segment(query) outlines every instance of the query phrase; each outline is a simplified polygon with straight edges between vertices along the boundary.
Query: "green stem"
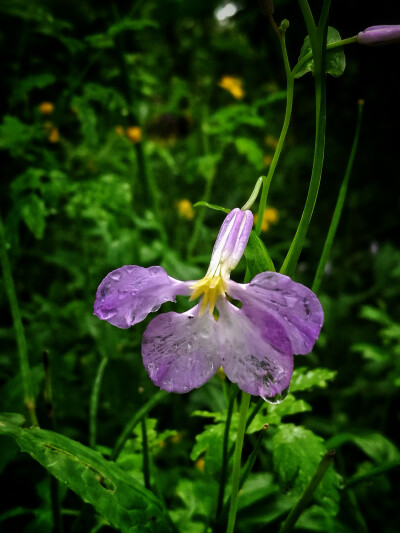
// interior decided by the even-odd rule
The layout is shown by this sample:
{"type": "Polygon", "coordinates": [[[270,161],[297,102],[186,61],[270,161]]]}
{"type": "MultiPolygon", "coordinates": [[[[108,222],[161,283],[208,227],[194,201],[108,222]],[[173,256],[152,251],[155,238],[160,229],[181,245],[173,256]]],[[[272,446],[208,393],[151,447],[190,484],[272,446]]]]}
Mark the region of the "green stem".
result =
{"type": "Polygon", "coordinates": [[[5,289],[9,303],[14,327],[17,345],[17,349],[23,389],[24,401],[26,407],[32,424],[38,426],[38,421],[36,413],[34,396],[32,384],[31,371],[29,363],[26,339],[13,278],[8,257],[6,241],[3,225],[0,216],[0,258],[3,275],[5,289]]]}
{"type": "Polygon", "coordinates": [[[94,382],[92,391],[90,399],[89,416],[89,446],[94,449],[96,444],[97,432],[97,418],[99,399],[100,392],[102,380],[105,368],[108,362],[108,357],[103,357],[98,367],[94,382]]]}
{"type": "Polygon", "coordinates": [[[258,235],[260,235],[263,216],[266,204],[269,188],[271,182],[278,162],[280,157],[289,126],[292,112],[294,91],[294,78],[291,72],[286,48],[284,35],[282,35],[280,41],[286,76],[287,83],[286,92],[286,104],[284,120],[276,149],[265,181],[264,182],[259,206],[258,215],[255,231],[258,235]]]}
{"type": "Polygon", "coordinates": [[[146,416],[141,419],[142,444],[143,454],[143,470],[144,484],[147,489],[151,491],[150,474],[150,463],[148,443],[146,423],[146,416]]]}
{"type": "Polygon", "coordinates": [[[320,286],[327,261],[330,254],[337,229],[341,216],[347,192],[348,184],[352,169],[354,160],[356,154],[360,132],[362,115],[363,104],[360,100],[358,110],[358,117],[355,134],[350,154],[342,184],[339,193],[333,216],[325,242],[322,254],[317,269],[312,287],[313,292],[317,293],[320,286]]]}
{"type": "Polygon", "coordinates": [[[261,176],[257,181],[255,186],[249,198],[246,203],[242,206],[241,210],[244,211],[250,209],[256,200],[259,193],[259,190],[266,180],[266,176],[261,176]]]}
{"type": "MultiPolygon", "coordinates": [[[[187,248],[187,258],[191,257],[196,246],[205,217],[207,211],[202,209],[196,217],[192,236],[189,241],[187,248]]],[[[210,146],[209,137],[204,128],[204,124],[206,123],[208,114],[207,107],[205,105],[200,111],[201,120],[200,127],[200,140],[203,156],[209,155],[210,151],[210,146]]],[[[207,177],[202,202],[210,203],[212,188],[214,180],[214,173],[210,173],[207,177]]]]}
{"type": "Polygon", "coordinates": [[[241,457],[243,445],[246,426],[246,422],[248,410],[251,398],[251,395],[243,391],[242,392],[242,398],[239,415],[239,422],[235,449],[233,469],[232,480],[232,488],[229,513],[228,518],[228,523],[226,533],[233,533],[236,519],[238,497],[240,480],[241,462],[241,457]]]}
{"type": "MultiPolygon", "coordinates": [[[[285,259],[280,272],[292,276],[294,272],[302,249],[313,212],[317,197],[322,173],[325,143],[326,115],[326,77],[325,70],[326,26],[326,21],[330,3],[330,0],[325,0],[323,6],[319,25],[315,31],[315,26],[311,26],[310,40],[314,57],[315,90],[316,108],[316,132],[313,163],[309,188],[301,219],[294,238],[285,259]]],[[[303,14],[306,20],[308,3],[304,0],[298,0],[304,10],[303,14]]],[[[308,19],[307,26],[312,24],[308,19]]]]}
{"type": "Polygon", "coordinates": [[[259,433],[257,439],[255,446],[244,466],[239,485],[239,491],[242,488],[253,467],[264,438],[266,434],[266,430],[268,429],[268,424],[265,424],[259,433]]]}
{"type": "Polygon", "coordinates": [[[116,461],[123,448],[125,443],[131,435],[133,430],[140,421],[144,417],[158,404],[168,396],[168,393],[162,390],[160,390],[144,405],[135,413],[131,419],[126,425],[123,431],[119,437],[112,451],[110,458],[111,460],[116,461]]]}
{"type": "Polygon", "coordinates": [[[335,453],[334,451],[328,451],[319,464],[315,473],[311,479],[297,502],[280,528],[279,533],[288,533],[292,530],[301,514],[312,496],[317,487],[322,480],[332,462],[333,462],[335,453]]]}
{"type": "Polygon", "coordinates": [[[400,467],[400,460],[394,460],[396,461],[387,462],[369,470],[369,471],[364,474],[354,476],[346,480],[344,484],[344,490],[357,484],[363,482],[368,481],[374,477],[381,475],[393,469],[400,467]]]}
{"type": "Polygon", "coordinates": [[[227,476],[227,470],[229,459],[230,454],[228,449],[229,443],[229,435],[234,404],[239,389],[233,382],[230,386],[228,407],[226,420],[225,424],[223,441],[222,460],[219,489],[218,500],[216,515],[216,519],[217,521],[222,511],[224,500],[225,487],[227,476]]]}

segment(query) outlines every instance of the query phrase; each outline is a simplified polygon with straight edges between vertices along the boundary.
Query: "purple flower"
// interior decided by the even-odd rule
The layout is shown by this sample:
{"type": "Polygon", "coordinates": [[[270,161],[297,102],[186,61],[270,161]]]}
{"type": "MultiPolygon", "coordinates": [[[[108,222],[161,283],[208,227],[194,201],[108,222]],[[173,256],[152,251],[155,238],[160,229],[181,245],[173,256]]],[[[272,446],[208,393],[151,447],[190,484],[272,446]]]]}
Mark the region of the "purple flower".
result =
{"type": "Polygon", "coordinates": [[[377,26],[370,27],[363,31],[357,34],[357,42],[361,44],[370,45],[377,45],[388,44],[391,42],[395,42],[400,41],[400,25],[383,25],[377,26]]]}
{"type": "Polygon", "coordinates": [[[233,209],[226,217],[219,232],[205,277],[200,280],[184,282],[169,277],[162,267],[124,266],[108,274],[99,286],[94,307],[94,314],[120,328],[127,328],[141,321],[151,312],[157,311],[165,301],[175,301],[176,295],[187,295],[192,300],[200,299],[198,304],[183,314],[171,312],[158,315],[150,322],[143,336],[142,347],[143,363],[150,377],[157,386],[169,392],[184,393],[201,386],[211,378],[222,365],[228,378],[246,392],[270,400],[288,389],[293,369],[293,354],[306,354],[312,350],[323,323],[323,311],[319,300],[311,290],[284,275],[274,272],[264,272],[255,276],[249,284],[240,284],[230,280],[230,272],[236,267],[244,252],[253,223],[252,212],[233,209]],[[240,308],[231,303],[231,299],[241,302],[240,308]],[[218,318],[213,317],[215,306],[219,313],[218,318]]]}

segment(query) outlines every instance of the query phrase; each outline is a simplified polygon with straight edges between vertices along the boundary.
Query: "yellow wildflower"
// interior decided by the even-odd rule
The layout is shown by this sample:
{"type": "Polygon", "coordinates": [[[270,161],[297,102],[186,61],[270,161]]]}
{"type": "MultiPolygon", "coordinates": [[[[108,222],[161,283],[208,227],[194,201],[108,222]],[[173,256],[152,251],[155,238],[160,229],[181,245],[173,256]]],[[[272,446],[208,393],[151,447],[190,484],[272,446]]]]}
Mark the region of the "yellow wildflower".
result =
{"type": "Polygon", "coordinates": [[[49,142],[53,143],[57,143],[58,142],[60,137],[58,128],[57,127],[53,127],[50,131],[47,138],[49,142]]]}
{"type": "Polygon", "coordinates": [[[52,114],[54,110],[54,104],[50,102],[44,101],[46,102],[42,102],[38,107],[40,113],[46,115],[52,114]]]}
{"type": "Polygon", "coordinates": [[[268,134],[265,138],[265,144],[270,147],[275,148],[277,147],[278,143],[278,139],[277,139],[273,136],[270,134],[268,134]]]}
{"type": "Polygon", "coordinates": [[[195,468],[202,472],[204,471],[205,463],[205,462],[204,458],[200,457],[195,463],[195,468]]]}
{"type": "Polygon", "coordinates": [[[240,78],[236,78],[231,76],[223,76],[218,83],[219,87],[220,87],[230,92],[233,97],[238,100],[242,99],[246,95],[242,87],[242,81],[240,78]]]}
{"type": "MultiPolygon", "coordinates": [[[[265,232],[269,230],[270,223],[276,223],[278,219],[278,210],[272,207],[268,207],[264,209],[263,217],[261,225],[261,231],[265,232]]],[[[256,213],[254,216],[254,224],[256,224],[258,216],[256,213]]]]}
{"type": "Polygon", "coordinates": [[[140,127],[138,126],[131,126],[126,129],[126,136],[134,143],[139,143],[142,139],[142,131],[140,127]]]}
{"type": "Polygon", "coordinates": [[[188,220],[192,220],[194,217],[194,210],[191,202],[187,199],[182,199],[176,202],[176,204],[177,210],[180,216],[185,219],[188,220]]]}

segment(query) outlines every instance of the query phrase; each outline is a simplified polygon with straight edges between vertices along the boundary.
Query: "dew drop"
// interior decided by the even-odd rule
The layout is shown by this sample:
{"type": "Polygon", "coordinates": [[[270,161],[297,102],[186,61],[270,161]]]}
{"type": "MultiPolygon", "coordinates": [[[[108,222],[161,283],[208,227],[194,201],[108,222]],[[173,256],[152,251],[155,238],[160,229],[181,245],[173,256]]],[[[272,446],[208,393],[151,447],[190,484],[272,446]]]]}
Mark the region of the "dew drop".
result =
{"type": "Polygon", "coordinates": [[[265,396],[262,396],[265,401],[272,404],[279,404],[283,402],[287,396],[289,392],[289,387],[285,388],[280,394],[278,393],[273,396],[269,397],[265,396]]]}
{"type": "Polygon", "coordinates": [[[115,272],[111,274],[110,277],[112,279],[115,281],[119,281],[121,277],[121,274],[119,272],[115,272]]]}
{"type": "Polygon", "coordinates": [[[101,318],[104,320],[108,320],[112,318],[117,314],[117,310],[113,308],[114,309],[103,309],[101,312],[101,318]]]}

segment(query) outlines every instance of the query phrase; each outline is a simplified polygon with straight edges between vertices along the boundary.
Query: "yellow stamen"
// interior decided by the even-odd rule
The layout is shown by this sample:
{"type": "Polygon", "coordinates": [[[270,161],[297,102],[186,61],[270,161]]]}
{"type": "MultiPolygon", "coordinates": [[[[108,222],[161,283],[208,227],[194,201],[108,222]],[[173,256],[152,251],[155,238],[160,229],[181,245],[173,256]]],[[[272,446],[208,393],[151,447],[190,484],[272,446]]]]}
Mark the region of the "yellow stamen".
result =
{"type": "Polygon", "coordinates": [[[194,291],[193,292],[189,300],[192,301],[202,296],[202,299],[200,305],[199,316],[202,316],[208,307],[209,314],[212,315],[215,307],[218,296],[224,296],[226,291],[225,282],[221,276],[207,276],[193,284],[190,288],[194,291]]]}

